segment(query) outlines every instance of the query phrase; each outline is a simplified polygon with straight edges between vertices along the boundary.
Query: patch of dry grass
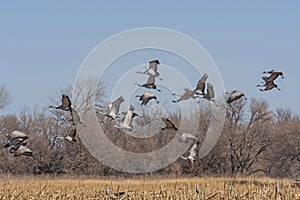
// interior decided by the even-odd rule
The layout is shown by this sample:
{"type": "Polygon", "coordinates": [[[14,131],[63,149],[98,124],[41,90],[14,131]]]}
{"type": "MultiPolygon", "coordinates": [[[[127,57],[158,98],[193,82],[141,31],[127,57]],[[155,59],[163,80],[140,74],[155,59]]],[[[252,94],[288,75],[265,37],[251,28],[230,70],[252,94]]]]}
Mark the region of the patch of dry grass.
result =
{"type": "Polygon", "coordinates": [[[276,180],[265,178],[260,179],[246,178],[231,179],[225,178],[194,178],[172,179],[110,179],[103,179],[71,178],[57,179],[59,178],[13,177],[2,177],[0,184],[0,199],[113,199],[114,195],[106,196],[105,191],[106,184],[109,187],[112,193],[123,191],[126,193],[123,199],[167,199],[171,200],[180,199],[300,199],[300,188],[296,186],[289,180],[278,180],[279,191],[276,192],[276,180]],[[196,194],[196,182],[198,182],[200,192],[196,194]]]}

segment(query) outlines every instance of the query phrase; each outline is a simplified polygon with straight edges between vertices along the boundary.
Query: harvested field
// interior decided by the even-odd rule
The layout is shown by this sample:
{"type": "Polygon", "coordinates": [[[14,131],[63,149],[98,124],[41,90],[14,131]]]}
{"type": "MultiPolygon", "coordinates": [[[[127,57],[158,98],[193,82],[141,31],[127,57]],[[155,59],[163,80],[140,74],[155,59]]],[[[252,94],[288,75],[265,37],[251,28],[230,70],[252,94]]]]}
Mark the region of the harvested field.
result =
{"type": "Polygon", "coordinates": [[[55,178],[13,177],[3,178],[0,185],[0,198],[3,199],[119,199],[208,199],[300,199],[300,189],[299,184],[290,180],[278,180],[277,189],[276,188],[276,180],[265,178],[260,179],[244,178],[233,179],[217,178],[194,178],[172,179],[119,179],[103,179],[71,178],[59,179],[55,178]],[[108,186],[111,192],[108,196],[105,192],[106,185],[108,186]],[[125,194],[119,197],[113,194],[119,192],[125,192],[125,194]],[[199,192],[196,192],[196,183],[198,183],[199,192]]]}

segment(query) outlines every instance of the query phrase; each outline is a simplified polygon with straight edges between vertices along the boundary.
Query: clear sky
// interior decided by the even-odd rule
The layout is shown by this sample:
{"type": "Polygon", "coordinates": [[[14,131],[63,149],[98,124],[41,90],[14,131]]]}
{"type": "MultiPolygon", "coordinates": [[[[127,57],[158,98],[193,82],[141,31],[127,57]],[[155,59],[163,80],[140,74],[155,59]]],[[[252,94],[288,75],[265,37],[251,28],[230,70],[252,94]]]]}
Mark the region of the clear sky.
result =
{"type": "MultiPolygon", "coordinates": [[[[279,107],[289,108],[296,113],[300,114],[298,89],[300,68],[299,54],[300,50],[300,1],[189,1],[177,3],[173,1],[50,1],[0,1],[0,70],[0,85],[5,84],[13,98],[13,103],[5,112],[17,113],[21,107],[25,105],[33,108],[36,105],[40,107],[48,105],[48,98],[58,94],[59,90],[73,84],[78,69],[85,58],[94,47],[107,38],[122,31],[134,28],[147,27],[160,27],[173,29],[192,37],[206,49],[220,70],[224,81],[226,90],[238,89],[243,91],[248,98],[254,97],[266,99],[272,109],[279,107]],[[273,68],[283,70],[286,79],[277,81],[282,91],[273,90],[262,94],[255,86],[261,81],[261,72],[273,68]]],[[[192,82],[196,82],[198,77],[194,77],[192,82]]],[[[145,59],[144,63],[150,61],[145,59]]]]}

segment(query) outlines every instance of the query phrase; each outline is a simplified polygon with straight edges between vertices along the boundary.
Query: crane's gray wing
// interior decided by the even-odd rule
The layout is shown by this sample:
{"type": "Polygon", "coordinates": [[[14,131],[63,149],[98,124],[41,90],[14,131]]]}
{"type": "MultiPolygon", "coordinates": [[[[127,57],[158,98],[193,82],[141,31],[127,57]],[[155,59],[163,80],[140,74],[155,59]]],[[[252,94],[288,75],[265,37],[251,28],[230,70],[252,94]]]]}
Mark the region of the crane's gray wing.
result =
{"type": "Polygon", "coordinates": [[[207,85],[207,94],[206,95],[207,99],[210,99],[214,98],[215,94],[214,93],[213,85],[209,83],[207,85]]]}
{"type": "Polygon", "coordinates": [[[8,141],[9,142],[5,144],[4,147],[7,148],[11,146],[19,146],[23,144],[26,144],[25,139],[21,138],[13,138],[12,140],[8,141]]]}
{"type": "Polygon", "coordinates": [[[131,126],[132,121],[133,111],[129,110],[126,115],[124,120],[123,123],[125,126],[131,126]]]}
{"type": "Polygon", "coordinates": [[[272,72],[270,76],[268,78],[268,82],[272,82],[273,81],[279,77],[279,74],[282,72],[279,72],[275,71],[277,72],[272,72]]]}
{"type": "Polygon", "coordinates": [[[122,95],[121,97],[120,97],[117,99],[112,103],[112,107],[115,108],[115,113],[118,114],[120,105],[122,103],[125,101],[122,95]]]}
{"type": "Polygon", "coordinates": [[[205,73],[198,82],[196,88],[197,93],[200,94],[204,94],[205,89],[206,81],[208,77],[209,76],[205,73]]]}
{"type": "Polygon", "coordinates": [[[26,133],[19,131],[16,130],[7,135],[8,137],[13,138],[20,138],[27,139],[28,137],[28,135],[26,133]]]}

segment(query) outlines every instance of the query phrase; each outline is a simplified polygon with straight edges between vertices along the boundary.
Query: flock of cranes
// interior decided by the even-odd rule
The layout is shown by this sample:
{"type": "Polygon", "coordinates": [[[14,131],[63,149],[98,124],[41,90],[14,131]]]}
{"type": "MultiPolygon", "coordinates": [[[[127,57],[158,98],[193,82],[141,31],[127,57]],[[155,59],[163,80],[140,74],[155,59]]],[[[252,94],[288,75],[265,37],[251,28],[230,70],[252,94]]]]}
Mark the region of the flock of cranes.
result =
{"type": "MultiPolygon", "coordinates": [[[[106,109],[102,107],[98,112],[99,114],[107,116],[114,120],[116,124],[115,123],[114,127],[131,131],[135,130],[132,124],[134,116],[142,117],[135,113],[132,104],[127,112],[128,113],[119,114],[120,104],[125,101],[122,96],[110,103],[109,103],[106,109]]],[[[145,71],[138,71],[137,73],[143,74],[148,76],[147,82],[145,84],[135,83],[138,87],[145,88],[144,94],[134,96],[140,98],[138,99],[141,103],[141,106],[146,106],[149,102],[155,100],[157,104],[159,101],[154,93],[150,92],[155,90],[159,92],[162,92],[155,83],[156,78],[163,80],[160,76],[158,70],[159,60],[151,60],[149,64],[145,71]]],[[[171,95],[179,97],[171,102],[175,103],[185,101],[189,99],[193,99],[202,98],[214,103],[215,106],[219,106],[215,100],[215,95],[213,85],[212,83],[207,82],[208,74],[204,73],[200,79],[197,83],[195,89],[183,88],[184,92],[181,94],[176,94],[174,93],[171,95]]],[[[259,89],[262,91],[266,91],[275,88],[279,89],[273,81],[280,76],[283,78],[283,73],[279,71],[275,70],[263,72],[265,74],[269,74],[269,76],[263,76],[264,83],[256,86],[266,87],[263,89],[259,89]]],[[[192,140],[194,141],[189,152],[189,156],[181,156],[182,159],[189,160],[193,163],[196,158],[196,153],[199,142],[197,137],[189,133],[181,133],[180,138],[181,142],[188,140],[192,140]]],[[[230,105],[233,102],[243,97],[247,100],[246,95],[242,92],[237,90],[233,90],[235,91],[226,92],[226,97],[225,102],[230,105]]],[[[168,130],[178,131],[178,129],[174,123],[169,119],[165,117],[161,117],[162,121],[164,122],[165,126],[161,128],[161,131],[168,130]]]]}
{"type": "Polygon", "coordinates": [[[9,134],[6,134],[9,140],[8,141],[4,146],[5,148],[9,148],[10,146],[10,153],[13,153],[15,158],[21,155],[32,156],[33,154],[33,152],[26,146],[27,144],[28,135],[27,134],[20,131],[15,130],[9,134]]]}
{"type": "MultiPolygon", "coordinates": [[[[6,137],[8,138],[8,142],[4,145],[4,148],[9,148],[9,152],[13,154],[14,154],[14,158],[22,155],[27,156],[33,156],[33,151],[26,146],[27,145],[27,141],[29,137],[26,133],[16,130],[10,133],[6,133],[6,137]]],[[[76,142],[76,138],[77,126],[80,122],[82,125],[82,123],[78,114],[72,107],[72,104],[69,97],[63,93],[61,101],[62,102],[60,106],[50,106],[47,108],[52,108],[59,109],[70,113],[71,118],[68,122],[70,123],[69,134],[65,136],[58,136],[54,139],[60,139],[60,138],[64,139],[69,142],[72,143],[76,142]]],[[[1,129],[5,131],[7,130],[3,129],[1,129]]]]}
{"type": "MultiPolygon", "coordinates": [[[[106,108],[97,109],[97,113],[108,117],[115,122],[114,127],[131,131],[135,130],[132,124],[134,117],[143,117],[134,112],[134,107],[131,105],[126,113],[119,113],[120,105],[126,100],[121,96],[114,101],[108,104],[106,108]]],[[[163,80],[158,71],[158,65],[161,63],[157,60],[153,60],[149,62],[149,65],[144,72],[138,71],[137,73],[148,75],[147,82],[144,84],[134,83],[139,87],[145,88],[147,91],[140,95],[136,95],[142,106],[146,106],[150,100],[155,100],[158,105],[159,102],[155,94],[148,90],[155,90],[161,93],[161,90],[156,86],[155,81],[156,78],[163,80]]],[[[202,98],[214,103],[215,107],[219,105],[214,101],[215,95],[212,83],[207,82],[208,74],[204,73],[196,85],[196,89],[183,88],[184,92],[180,95],[173,93],[172,96],[178,96],[179,98],[171,101],[176,103],[190,99],[202,98]]],[[[69,142],[72,143],[76,142],[77,125],[81,123],[79,115],[72,106],[71,99],[63,93],[60,106],[49,106],[49,108],[59,109],[69,113],[71,117],[70,122],[69,134],[65,136],[56,137],[56,139],[64,139],[69,142]]],[[[32,156],[33,152],[27,147],[28,134],[16,130],[7,135],[8,141],[4,148],[10,148],[8,151],[16,157],[21,155],[32,156]]],[[[264,89],[260,89],[260,91],[267,91],[276,88],[280,90],[274,81],[280,76],[284,78],[282,71],[273,70],[263,72],[263,74],[269,74],[269,76],[262,76],[263,82],[256,87],[264,87],[264,89]]],[[[189,160],[193,163],[196,159],[196,152],[199,145],[198,136],[188,133],[181,133],[179,138],[181,142],[184,142],[190,140],[194,141],[189,151],[189,156],[181,156],[182,159],[189,160]]],[[[243,92],[236,90],[232,91],[226,93],[225,102],[230,105],[233,102],[243,97],[248,100],[243,92]]],[[[161,127],[161,131],[167,130],[178,131],[178,127],[169,119],[165,117],[161,117],[162,120],[165,126],[161,127]]]]}

